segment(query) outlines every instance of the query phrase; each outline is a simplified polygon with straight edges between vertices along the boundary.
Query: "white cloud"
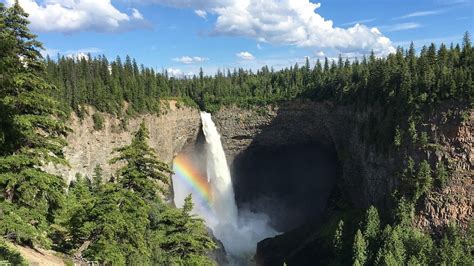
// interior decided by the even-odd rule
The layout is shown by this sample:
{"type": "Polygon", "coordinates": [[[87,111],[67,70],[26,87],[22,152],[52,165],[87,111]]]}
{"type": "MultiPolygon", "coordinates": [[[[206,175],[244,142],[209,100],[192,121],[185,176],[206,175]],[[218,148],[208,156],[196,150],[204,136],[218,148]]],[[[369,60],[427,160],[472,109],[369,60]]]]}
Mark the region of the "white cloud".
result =
{"type": "Polygon", "coordinates": [[[182,78],[195,76],[193,75],[195,74],[191,71],[185,73],[184,71],[178,68],[167,68],[166,71],[169,77],[172,77],[180,79],[182,78]]]}
{"type": "Polygon", "coordinates": [[[419,11],[407,14],[403,16],[397,18],[397,19],[401,19],[417,17],[427,16],[434,15],[438,14],[442,12],[441,10],[432,10],[430,11],[419,11]]]}
{"type": "Polygon", "coordinates": [[[98,48],[93,47],[91,48],[87,48],[75,50],[68,50],[61,53],[62,52],[58,52],[65,55],[66,57],[71,58],[78,60],[84,59],[88,59],[90,53],[91,54],[96,54],[102,52],[102,50],[98,48]]]}
{"type": "Polygon", "coordinates": [[[141,15],[140,11],[134,8],[132,8],[132,18],[139,20],[143,20],[144,18],[142,14],[141,15]]]}
{"type": "Polygon", "coordinates": [[[79,61],[83,59],[88,60],[89,58],[89,54],[82,52],[78,52],[80,53],[70,54],[66,55],[67,59],[68,58],[74,59],[79,61]]]}
{"type": "Polygon", "coordinates": [[[197,64],[202,63],[209,60],[209,58],[194,56],[195,57],[185,56],[181,56],[183,57],[175,58],[174,57],[173,61],[179,62],[183,64],[197,64]]]}
{"type": "MultiPolygon", "coordinates": [[[[29,15],[29,19],[31,22],[31,28],[36,31],[48,32],[53,31],[68,33],[83,31],[88,30],[102,32],[109,32],[123,30],[131,27],[138,22],[143,22],[143,17],[138,10],[132,8],[132,14],[130,15],[121,12],[112,5],[111,0],[47,0],[43,1],[31,0],[19,0],[20,4],[29,15]]],[[[16,1],[12,0],[6,0],[8,7],[16,1]]]]}
{"type": "Polygon", "coordinates": [[[257,49],[262,50],[263,48],[260,43],[257,43],[257,49]]]}
{"type": "Polygon", "coordinates": [[[202,18],[206,19],[207,17],[207,12],[203,10],[196,10],[194,11],[196,15],[202,18]]]}
{"type": "Polygon", "coordinates": [[[253,60],[257,59],[250,53],[245,51],[243,52],[237,53],[236,56],[244,60],[253,60]]]}
{"type": "Polygon", "coordinates": [[[168,76],[178,78],[183,77],[184,75],[181,69],[169,68],[166,70],[168,74],[168,76]]]}
{"type": "Polygon", "coordinates": [[[133,0],[145,3],[165,5],[178,8],[190,8],[196,10],[201,10],[217,15],[217,20],[213,32],[216,35],[241,36],[255,39],[259,42],[264,42],[277,44],[292,45],[314,49],[335,49],[342,53],[350,52],[362,54],[368,54],[373,50],[376,55],[385,55],[395,50],[390,40],[377,29],[358,24],[348,28],[334,27],[332,20],[327,20],[315,11],[322,5],[306,0],[184,0],[133,0]]]}
{"type": "Polygon", "coordinates": [[[171,7],[182,8],[189,8],[197,10],[209,10],[218,7],[223,7],[232,4],[239,0],[131,0],[132,2],[148,4],[157,4],[171,7]]]}
{"type": "Polygon", "coordinates": [[[385,26],[381,26],[380,28],[381,28],[388,32],[400,31],[414,29],[422,27],[422,25],[417,23],[403,23],[399,24],[385,26]]]}
{"type": "Polygon", "coordinates": [[[348,22],[341,25],[346,26],[351,26],[357,24],[361,24],[368,23],[372,22],[376,20],[375,18],[373,18],[369,19],[359,20],[348,22]]]}

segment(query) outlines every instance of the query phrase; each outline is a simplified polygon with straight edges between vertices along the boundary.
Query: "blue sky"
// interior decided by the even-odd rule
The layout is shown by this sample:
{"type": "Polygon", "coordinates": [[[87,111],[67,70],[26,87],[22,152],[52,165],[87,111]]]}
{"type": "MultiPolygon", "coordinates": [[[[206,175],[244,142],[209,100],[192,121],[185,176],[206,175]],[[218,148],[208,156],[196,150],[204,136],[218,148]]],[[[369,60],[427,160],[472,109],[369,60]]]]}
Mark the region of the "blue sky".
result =
{"type": "MultiPolygon", "coordinates": [[[[198,73],[200,66],[210,75],[218,69],[240,67],[256,69],[266,64],[277,69],[302,61],[307,57],[312,61],[326,56],[331,58],[341,54],[347,57],[360,56],[373,50],[382,57],[398,46],[408,46],[411,40],[418,47],[431,42],[460,42],[465,30],[474,31],[474,0],[341,0],[321,1],[299,0],[108,0],[19,0],[24,9],[30,13],[31,27],[46,47],[45,53],[53,55],[57,53],[68,55],[89,53],[93,55],[104,54],[109,58],[131,56],[148,67],[167,69],[176,74],[198,73]]],[[[9,4],[14,0],[0,0],[9,4]]]]}

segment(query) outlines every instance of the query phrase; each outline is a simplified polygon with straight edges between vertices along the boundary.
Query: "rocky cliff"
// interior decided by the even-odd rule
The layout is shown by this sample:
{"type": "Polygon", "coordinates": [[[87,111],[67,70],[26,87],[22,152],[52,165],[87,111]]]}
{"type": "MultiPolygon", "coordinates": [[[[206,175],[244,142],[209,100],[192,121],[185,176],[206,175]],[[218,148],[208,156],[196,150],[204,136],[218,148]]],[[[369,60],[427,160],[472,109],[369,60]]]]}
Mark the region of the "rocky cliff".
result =
{"type": "MultiPolygon", "coordinates": [[[[222,108],[214,117],[222,135],[224,147],[228,156],[228,160],[232,165],[233,160],[247,150],[262,146],[273,146],[313,142],[319,142],[335,151],[340,162],[342,173],[339,182],[340,186],[356,206],[365,207],[371,204],[383,207],[389,200],[391,194],[398,184],[399,178],[396,174],[401,170],[399,162],[402,158],[403,154],[393,154],[389,156],[382,154],[363,141],[361,134],[361,125],[369,119],[366,114],[353,112],[351,108],[334,106],[329,103],[317,103],[306,101],[296,101],[289,103],[250,110],[244,110],[234,107],[222,108]]],[[[442,161],[448,165],[451,177],[443,191],[433,193],[426,199],[417,221],[418,226],[435,230],[442,228],[453,221],[466,226],[472,218],[473,208],[474,187],[472,183],[474,159],[474,112],[462,113],[458,111],[451,112],[447,106],[432,116],[427,115],[423,123],[416,127],[421,131],[426,131],[432,143],[437,143],[429,149],[417,149],[410,151],[415,160],[427,159],[433,165],[442,161]]]]}
{"type": "MultiPolygon", "coordinates": [[[[224,107],[212,116],[221,134],[228,161],[231,166],[242,156],[246,156],[246,152],[263,147],[267,147],[302,144],[313,142],[319,143],[336,154],[341,169],[338,186],[356,206],[365,207],[371,204],[385,207],[399,179],[396,174],[400,169],[401,154],[388,156],[376,151],[372,146],[364,142],[361,131],[362,125],[368,121],[368,114],[355,112],[348,107],[335,106],[329,103],[316,103],[308,101],[296,101],[254,109],[243,109],[235,107],[224,107]]],[[[145,122],[151,133],[150,145],[156,150],[160,159],[170,163],[175,155],[185,147],[194,144],[200,131],[200,119],[198,110],[186,107],[178,107],[172,101],[167,111],[160,115],[147,115],[135,117],[125,122],[113,116],[105,115],[105,124],[103,130],[93,130],[92,111],[82,121],[73,114],[70,121],[72,131],[67,140],[69,144],[64,150],[71,167],[67,169],[54,169],[71,180],[78,173],[87,176],[92,176],[95,165],[101,165],[106,175],[112,174],[116,168],[107,164],[112,155],[113,149],[129,144],[141,121],[145,122]]],[[[472,219],[474,194],[473,179],[474,149],[473,150],[474,113],[472,109],[467,115],[459,113],[452,114],[446,109],[433,116],[428,115],[417,128],[428,133],[429,137],[435,144],[428,150],[416,149],[409,152],[418,161],[426,159],[433,165],[440,161],[447,162],[452,177],[442,191],[433,192],[426,199],[419,212],[416,222],[418,227],[436,230],[454,221],[465,226],[472,219]]]]}
{"type": "Polygon", "coordinates": [[[157,153],[159,159],[170,164],[176,154],[182,150],[186,143],[193,143],[197,137],[200,127],[200,120],[199,111],[195,109],[178,105],[172,100],[160,115],[142,115],[124,120],[119,119],[115,116],[107,114],[103,114],[104,120],[104,127],[100,130],[95,130],[92,116],[95,111],[90,107],[87,116],[81,120],[74,114],[72,114],[68,124],[72,131],[67,138],[68,146],[64,149],[64,153],[71,167],[49,167],[50,171],[60,174],[69,180],[73,180],[76,174],[91,177],[97,165],[101,166],[105,177],[111,176],[119,166],[117,165],[109,165],[108,162],[113,156],[113,149],[130,144],[134,134],[143,120],[150,132],[150,145],[157,153]]]}

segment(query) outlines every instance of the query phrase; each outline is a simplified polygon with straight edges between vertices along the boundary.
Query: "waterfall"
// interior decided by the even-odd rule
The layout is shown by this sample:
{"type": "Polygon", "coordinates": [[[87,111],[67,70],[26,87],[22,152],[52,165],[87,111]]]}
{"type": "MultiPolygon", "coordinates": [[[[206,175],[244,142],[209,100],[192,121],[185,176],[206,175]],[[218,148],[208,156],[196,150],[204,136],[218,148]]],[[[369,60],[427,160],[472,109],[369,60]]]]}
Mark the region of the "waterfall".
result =
{"type": "Polygon", "coordinates": [[[211,114],[205,112],[201,112],[201,117],[204,135],[205,135],[207,146],[207,168],[208,182],[211,184],[213,196],[213,207],[218,221],[233,225],[237,225],[237,211],[231,177],[221,140],[217,128],[211,118],[211,114]]]}
{"type": "MultiPolygon", "coordinates": [[[[246,210],[237,211],[231,176],[218,130],[212,119],[211,114],[201,111],[202,128],[206,141],[206,167],[207,179],[203,178],[188,160],[179,156],[174,161],[173,167],[175,174],[173,178],[174,200],[176,206],[182,207],[186,196],[191,194],[195,205],[193,212],[201,217],[206,221],[206,225],[211,228],[215,237],[221,241],[225,248],[232,265],[245,265],[252,259],[258,241],[278,234],[275,230],[268,226],[268,217],[263,214],[256,214],[246,210]]],[[[193,154],[196,159],[204,154],[193,154]]]]}

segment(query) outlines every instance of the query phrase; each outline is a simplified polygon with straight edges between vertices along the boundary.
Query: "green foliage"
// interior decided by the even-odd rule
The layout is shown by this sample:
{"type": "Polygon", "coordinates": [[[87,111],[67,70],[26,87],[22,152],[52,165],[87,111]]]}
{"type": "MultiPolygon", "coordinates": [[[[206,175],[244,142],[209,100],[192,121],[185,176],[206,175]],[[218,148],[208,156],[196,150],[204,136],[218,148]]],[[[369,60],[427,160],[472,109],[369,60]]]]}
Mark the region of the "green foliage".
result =
{"type": "Polygon", "coordinates": [[[8,246],[3,238],[0,238],[0,265],[9,265],[2,262],[7,262],[11,264],[12,265],[24,266],[28,265],[26,261],[21,255],[21,254],[14,250],[8,246]]]}
{"type": "Polygon", "coordinates": [[[419,165],[417,171],[415,168],[415,162],[410,156],[407,161],[407,165],[404,171],[402,180],[407,187],[405,190],[410,195],[410,199],[415,202],[422,196],[429,193],[433,186],[433,180],[431,166],[426,160],[422,160],[419,165]]]}
{"type": "Polygon", "coordinates": [[[440,161],[442,162],[437,163],[436,168],[436,180],[437,186],[441,189],[442,189],[446,186],[448,179],[448,172],[446,169],[444,162],[440,161]]]}
{"type": "Polygon", "coordinates": [[[335,256],[339,256],[337,255],[341,254],[343,246],[343,238],[342,240],[344,229],[344,221],[342,220],[340,220],[337,227],[334,235],[333,242],[334,252],[335,256]]]}
{"type": "Polygon", "coordinates": [[[420,145],[424,148],[426,148],[429,142],[428,136],[427,132],[421,132],[420,137],[420,145]]]}
{"type": "Polygon", "coordinates": [[[377,258],[376,256],[375,264],[380,265],[403,265],[405,261],[406,257],[406,253],[401,234],[401,229],[397,226],[393,228],[388,225],[384,230],[382,236],[381,246],[377,253],[377,258]]]}
{"type": "Polygon", "coordinates": [[[474,255],[472,249],[474,243],[473,238],[474,236],[472,230],[473,230],[471,221],[470,227],[468,233],[465,237],[462,237],[459,230],[456,226],[452,226],[448,227],[441,241],[440,248],[438,251],[438,262],[442,265],[472,265],[474,262],[474,255]]]}
{"type": "Polygon", "coordinates": [[[104,182],[103,171],[102,167],[100,165],[96,165],[96,166],[94,169],[94,174],[92,178],[92,183],[94,188],[100,188],[101,184],[104,182]]]}
{"type": "Polygon", "coordinates": [[[128,113],[159,112],[160,99],[176,99],[188,106],[198,106],[204,110],[214,112],[224,105],[237,105],[243,107],[261,106],[297,98],[304,98],[319,101],[331,101],[338,104],[355,106],[359,110],[370,110],[381,108],[385,110],[378,127],[373,129],[372,135],[381,136],[385,145],[393,142],[393,135],[384,130],[391,126],[399,125],[401,131],[406,132],[413,143],[417,143],[416,121],[412,117],[427,108],[434,107],[445,101],[452,100],[468,104],[472,102],[472,77],[470,67],[474,56],[472,45],[463,45],[462,51],[455,47],[448,48],[443,44],[438,49],[433,45],[423,48],[419,56],[413,47],[408,50],[399,49],[394,53],[385,58],[365,57],[351,63],[340,58],[338,64],[325,59],[323,64],[318,60],[313,67],[309,64],[302,67],[297,65],[277,71],[265,66],[255,72],[250,70],[239,69],[219,71],[213,76],[205,76],[202,72],[195,76],[177,79],[169,76],[167,72],[157,73],[152,69],[140,66],[128,56],[123,60],[119,57],[110,62],[105,56],[78,60],[61,56],[56,60],[46,59],[48,74],[45,76],[61,90],[53,95],[77,111],[79,105],[93,105],[98,111],[120,114],[124,102],[128,103],[128,113]]]}
{"type": "Polygon", "coordinates": [[[408,131],[410,138],[411,141],[414,145],[417,142],[418,138],[417,130],[416,129],[415,123],[412,119],[411,121],[410,119],[408,127],[408,131]]]}
{"type": "Polygon", "coordinates": [[[160,222],[158,225],[158,231],[160,235],[155,237],[160,240],[156,242],[165,255],[160,262],[164,265],[210,265],[214,264],[206,255],[211,250],[215,249],[217,246],[207,234],[203,220],[195,217],[190,214],[193,207],[190,196],[187,196],[182,210],[179,210],[170,208],[163,212],[160,217],[160,222]],[[198,262],[203,264],[194,264],[198,262]]]}
{"type": "Polygon", "coordinates": [[[401,129],[397,126],[394,138],[394,145],[397,147],[401,146],[402,142],[402,133],[401,129]]]}
{"type": "Polygon", "coordinates": [[[398,200],[398,201],[396,209],[394,211],[394,219],[397,225],[398,224],[408,227],[412,225],[412,219],[413,221],[415,215],[414,210],[414,203],[407,200],[403,197],[398,200]]]}
{"type": "Polygon", "coordinates": [[[94,130],[98,131],[103,129],[105,120],[104,119],[103,115],[97,112],[92,115],[93,122],[93,126],[94,130]]]}
{"type": "Polygon", "coordinates": [[[148,146],[147,141],[149,137],[149,133],[143,121],[139,129],[136,133],[132,143],[128,146],[116,149],[115,152],[119,152],[119,156],[111,160],[109,163],[126,162],[126,165],[118,170],[116,174],[119,179],[119,183],[126,189],[132,190],[138,193],[145,199],[152,199],[156,197],[158,191],[165,192],[163,186],[158,183],[169,184],[169,175],[172,171],[168,165],[157,160],[154,150],[148,146]]]}
{"type": "MultiPolygon", "coordinates": [[[[447,228],[442,239],[438,242],[436,237],[431,235],[413,226],[414,214],[414,203],[401,198],[398,203],[392,222],[385,225],[383,231],[375,230],[368,230],[368,228],[379,228],[380,222],[376,209],[372,206],[367,210],[366,215],[360,225],[361,229],[360,228],[354,233],[354,239],[352,251],[353,265],[448,265],[472,265],[474,258],[471,248],[474,242],[474,238],[472,225],[462,234],[458,227],[452,226],[447,228]],[[378,231],[378,233],[369,233],[378,231]]],[[[347,256],[344,254],[337,254],[336,256],[347,256]]]]}
{"type": "Polygon", "coordinates": [[[93,221],[95,225],[89,239],[93,240],[91,244],[85,253],[86,256],[106,264],[129,264],[133,263],[138,265],[149,264],[149,252],[145,240],[146,233],[149,222],[148,219],[148,207],[143,199],[137,194],[130,190],[122,189],[120,185],[116,184],[107,184],[103,189],[94,207],[91,211],[89,221],[93,221]]]}
{"type": "Polygon", "coordinates": [[[417,185],[415,195],[415,199],[418,199],[421,195],[429,193],[431,190],[433,181],[432,176],[432,172],[431,168],[429,164],[426,160],[423,160],[420,164],[419,169],[417,175],[417,179],[416,183],[417,185]]]}
{"type": "Polygon", "coordinates": [[[379,233],[380,233],[380,220],[377,209],[373,206],[370,206],[366,213],[366,214],[363,225],[363,233],[364,237],[370,241],[377,238],[379,233]]]}
{"type": "Polygon", "coordinates": [[[364,265],[367,259],[367,243],[363,235],[360,230],[357,230],[354,240],[353,247],[353,265],[364,265]]]}
{"type": "Polygon", "coordinates": [[[64,117],[64,113],[59,110],[59,104],[47,95],[55,88],[43,79],[44,73],[44,63],[38,50],[42,46],[29,31],[27,15],[17,2],[7,9],[0,8],[1,25],[0,32],[2,47],[1,53],[6,57],[1,59],[0,102],[0,129],[3,142],[0,146],[0,213],[3,217],[0,227],[0,233],[8,239],[19,243],[40,244],[47,247],[50,243],[47,234],[55,213],[61,206],[64,195],[64,180],[60,177],[46,173],[40,167],[51,163],[56,164],[65,163],[62,150],[65,143],[64,136],[68,130],[59,118],[64,117]]]}
{"type": "MultiPolygon", "coordinates": [[[[465,35],[462,47],[424,47],[418,57],[412,45],[408,51],[401,49],[385,58],[368,57],[351,62],[317,62],[312,70],[308,60],[303,68],[297,65],[278,71],[265,67],[255,72],[242,69],[218,73],[213,77],[201,73],[195,77],[178,79],[142,66],[127,56],[124,63],[119,57],[110,63],[105,56],[78,60],[64,57],[42,60],[39,52],[41,45],[29,31],[27,16],[18,3],[7,9],[0,2],[0,235],[21,244],[50,246],[53,239],[56,248],[69,253],[77,252],[105,264],[156,265],[213,265],[206,254],[217,247],[209,237],[202,220],[190,214],[192,203],[190,197],[182,210],[169,207],[161,201],[160,194],[168,193],[163,185],[169,184],[170,166],[157,160],[154,151],[147,145],[148,133],[143,123],[130,145],[116,150],[120,154],[110,162],[124,163],[111,181],[104,180],[99,165],[91,181],[80,176],[69,187],[68,196],[64,197],[64,180],[60,177],[44,172],[41,167],[47,164],[66,163],[63,156],[64,136],[68,130],[61,121],[67,111],[74,110],[82,120],[87,113],[86,105],[92,105],[99,112],[132,115],[145,112],[160,113],[160,100],[177,99],[179,108],[184,105],[215,112],[223,105],[237,105],[243,107],[265,106],[272,103],[299,98],[350,106],[359,111],[366,112],[369,119],[361,130],[366,142],[385,152],[392,144],[400,150],[407,151],[420,145],[426,149],[429,141],[427,132],[418,133],[417,127],[425,110],[435,110],[440,104],[454,101],[460,106],[472,106],[472,69],[474,54],[469,34],[465,35]]],[[[418,199],[432,190],[433,176],[430,164],[426,160],[407,158],[401,184],[405,196],[400,199],[391,222],[383,226],[376,208],[369,208],[359,228],[355,229],[340,220],[331,243],[336,253],[353,260],[354,264],[416,265],[421,264],[472,265],[472,229],[465,235],[450,227],[439,244],[424,232],[413,227],[414,207],[418,199]],[[355,240],[345,248],[343,239],[355,240]]],[[[441,188],[445,186],[448,175],[444,163],[436,165],[435,178],[441,188]]],[[[22,264],[21,259],[0,241],[0,257],[22,264]]],[[[96,112],[93,118],[95,130],[103,129],[104,118],[96,112]]],[[[461,120],[466,121],[466,112],[461,110],[461,120]]]]}
{"type": "Polygon", "coordinates": [[[102,173],[100,166],[96,167],[92,182],[83,178],[79,178],[71,184],[66,204],[57,217],[56,222],[56,237],[64,241],[59,246],[66,252],[81,250],[84,256],[91,260],[95,260],[105,264],[130,265],[209,265],[214,264],[206,255],[217,246],[208,235],[203,221],[190,214],[193,207],[190,196],[186,199],[183,210],[172,208],[162,203],[158,191],[166,191],[157,182],[166,182],[171,171],[167,165],[157,160],[154,151],[147,145],[148,131],[142,122],[131,144],[116,150],[119,154],[111,163],[124,162],[124,166],[117,171],[115,181],[104,182],[101,177],[102,173]]]}

